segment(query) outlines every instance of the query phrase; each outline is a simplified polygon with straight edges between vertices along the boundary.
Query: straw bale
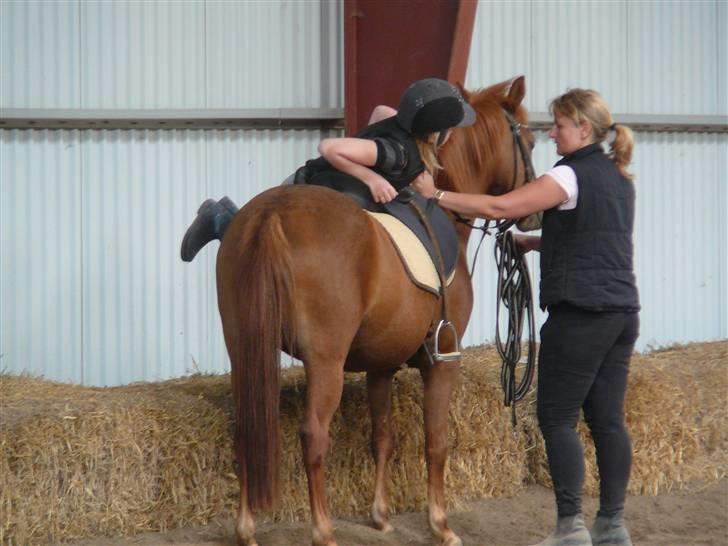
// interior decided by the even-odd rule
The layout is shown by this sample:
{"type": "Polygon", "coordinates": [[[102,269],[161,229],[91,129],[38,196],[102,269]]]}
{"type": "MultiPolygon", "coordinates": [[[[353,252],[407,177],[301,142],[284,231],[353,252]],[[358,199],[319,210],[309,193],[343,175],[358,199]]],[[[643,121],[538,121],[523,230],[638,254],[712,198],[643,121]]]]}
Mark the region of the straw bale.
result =
{"type": "MultiPolygon", "coordinates": [[[[160,383],[102,389],[59,384],[32,377],[0,374],[0,544],[38,544],[98,536],[115,536],[206,523],[216,515],[233,513],[238,489],[232,460],[230,376],[196,376],[160,383]]],[[[728,341],[672,348],[634,357],[627,399],[627,418],[635,452],[630,492],[654,494],[683,486],[690,480],[715,480],[728,475],[727,389],[728,341]]],[[[516,495],[527,482],[549,483],[543,443],[537,426],[533,390],[519,405],[519,426],[512,431],[509,409],[503,407],[499,379],[500,363],[493,347],[477,347],[466,350],[461,381],[450,408],[450,454],[447,479],[447,500],[452,509],[467,499],[516,495]]],[[[364,375],[347,373],[341,407],[332,421],[330,454],[327,461],[330,509],[337,516],[365,515],[369,513],[374,468],[369,452],[370,425],[364,375]]],[[[393,417],[397,438],[389,488],[394,511],[421,510],[426,506],[426,474],[423,453],[421,380],[416,370],[405,369],[395,377],[393,417]]],[[[301,461],[298,431],[307,387],[302,369],[284,369],[281,403],[282,458],[281,462],[282,494],[278,511],[265,517],[277,520],[301,520],[309,517],[307,486],[301,461]]],[[[585,426],[578,429],[587,446],[586,492],[594,495],[598,490],[593,448],[585,426]]]]}
{"type": "MultiPolygon", "coordinates": [[[[633,447],[633,459],[629,490],[629,494],[658,495],[684,486],[691,481],[716,481],[728,475],[728,399],[728,341],[673,347],[645,354],[635,354],[632,359],[625,408],[625,416],[633,447]]],[[[539,437],[535,414],[530,414],[524,422],[524,427],[531,438],[532,447],[529,462],[530,475],[534,482],[551,487],[543,440],[539,437]]],[[[585,447],[585,493],[597,496],[599,485],[594,446],[587,428],[582,419],[576,428],[585,447]]]]}

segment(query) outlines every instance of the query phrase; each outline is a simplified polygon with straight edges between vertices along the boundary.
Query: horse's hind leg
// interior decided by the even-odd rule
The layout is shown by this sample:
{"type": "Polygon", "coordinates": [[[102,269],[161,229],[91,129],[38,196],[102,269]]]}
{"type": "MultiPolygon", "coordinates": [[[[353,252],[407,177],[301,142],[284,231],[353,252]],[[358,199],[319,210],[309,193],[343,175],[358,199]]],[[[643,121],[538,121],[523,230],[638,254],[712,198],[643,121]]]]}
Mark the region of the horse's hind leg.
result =
{"type": "Polygon", "coordinates": [[[258,546],[254,536],[255,534],[255,525],[253,513],[248,507],[247,498],[247,491],[242,479],[240,481],[240,500],[236,523],[237,541],[238,546],[258,546]]]}
{"type": "Polygon", "coordinates": [[[343,362],[322,362],[317,360],[314,366],[310,361],[305,361],[307,381],[307,392],[305,413],[300,432],[305,469],[307,474],[313,527],[313,546],[336,546],[332,525],[328,510],[325,487],[325,458],[329,445],[329,429],[332,418],[340,402],[343,386],[343,362]]]}
{"type": "Polygon", "coordinates": [[[395,371],[387,371],[378,373],[372,372],[367,373],[367,385],[372,425],[371,452],[374,459],[376,468],[375,475],[374,498],[372,509],[372,517],[377,528],[385,532],[394,530],[389,520],[389,505],[386,484],[388,473],[388,464],[395,447],[395,439],[391,421],[392,397],[392,384],[395,371]]]}
{"type": "Polygon", "coordinates": [[[444,473],[448,447],[448,432],[449,404],[453,388],[459,378],[460,362],[440,362],[431,367],[421,369],[424,385],[425,452],[428,474],[428,515],[430,527],[442,546],[462,546],[462,541],[448,526],[444,495],[444,473]]]}

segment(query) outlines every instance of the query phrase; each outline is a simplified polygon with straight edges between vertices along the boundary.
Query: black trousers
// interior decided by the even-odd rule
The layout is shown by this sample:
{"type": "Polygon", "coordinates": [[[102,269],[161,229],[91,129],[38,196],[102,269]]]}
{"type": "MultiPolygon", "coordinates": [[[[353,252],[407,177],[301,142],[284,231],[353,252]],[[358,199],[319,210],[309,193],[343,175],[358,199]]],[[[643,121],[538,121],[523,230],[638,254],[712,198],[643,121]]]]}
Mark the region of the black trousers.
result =
{"type": "Polygon", "coordinates": [[[584,460],[583,449],[575,429],[582,408],[595,444],[600,480],[600,515],[611,516],[623,509],[631,463],[631,444],[624,422],[624,402],[630,358],[639,332],[639,314],[632,312],[593,312],[565,305],[549,307],[549,316],[541,330],[538,376],[537,407],[539,425],[544,437],[559,517],[572,515],[581,512],[581,500],[584,475],[584,460]]]}

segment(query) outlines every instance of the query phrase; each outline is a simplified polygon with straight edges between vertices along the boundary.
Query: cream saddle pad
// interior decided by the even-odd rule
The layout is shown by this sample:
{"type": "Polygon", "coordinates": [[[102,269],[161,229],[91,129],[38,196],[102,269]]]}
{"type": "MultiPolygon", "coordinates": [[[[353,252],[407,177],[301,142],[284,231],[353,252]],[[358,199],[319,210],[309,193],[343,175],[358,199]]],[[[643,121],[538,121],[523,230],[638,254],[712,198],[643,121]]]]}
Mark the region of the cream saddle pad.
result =
{"type": "MultiPolygon", "coordinates": [[[[376,213],[365,211],[372,217],[385,229],[393,243],[411,280],[418,286],[439,296],[440,283],[435,266],[427,250],[414,233],[403,223],[393,216],[383,213],[376,213]]],[[[456,269],[454,269],[449,278],[446,279],[446,286],[450,285],[455,275],[456,269]]]]}

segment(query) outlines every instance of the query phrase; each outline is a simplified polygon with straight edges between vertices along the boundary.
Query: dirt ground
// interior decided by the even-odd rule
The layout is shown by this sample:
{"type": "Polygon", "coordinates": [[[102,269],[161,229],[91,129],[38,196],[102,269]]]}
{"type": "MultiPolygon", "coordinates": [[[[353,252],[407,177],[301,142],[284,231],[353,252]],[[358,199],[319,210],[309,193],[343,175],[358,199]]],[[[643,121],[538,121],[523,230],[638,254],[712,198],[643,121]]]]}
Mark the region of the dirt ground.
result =
{"type": "MultiPolygon", "coordinates": [[[[695,484],[684,490],[657,496],[634,496],[628,498],[626,508],[627,520],[635,546],[728,546],[728,479],[710,484],[695,484]]],[[[449,519],[451,527],[457,532],[466,546],[519,546],[537,543],[550,531],[555,516],[552,490],[532,484],[516,497],[491,499],[470,503],[465,510],[452,512],[449,519]]],[[[404,513],[393,516],[394,531],[385,535],[377,531],[366,520],[335,519],[336,535],[339,546],[432,546],[434,542],[429,534],[425,513],[404,513]]],[[[180,529],[166,533],[149,533],[123,539],[96,539],[74,543],[75,546],[133,546],[173,545],[182,546],[235,546],[232,516],[200,528],[180,529]]],[[[258,525],[257,538],[261,546],[302,546],[310,544],[310,528],[308,522],[300,523],[263,523],[258,525]]],[[[584,502],[585,514],[590,523],[597,508],[598,499],[587,497],[584,502]]]]}

